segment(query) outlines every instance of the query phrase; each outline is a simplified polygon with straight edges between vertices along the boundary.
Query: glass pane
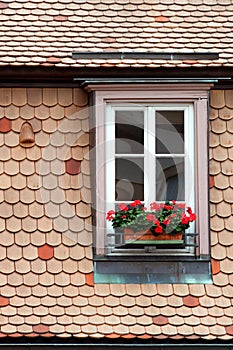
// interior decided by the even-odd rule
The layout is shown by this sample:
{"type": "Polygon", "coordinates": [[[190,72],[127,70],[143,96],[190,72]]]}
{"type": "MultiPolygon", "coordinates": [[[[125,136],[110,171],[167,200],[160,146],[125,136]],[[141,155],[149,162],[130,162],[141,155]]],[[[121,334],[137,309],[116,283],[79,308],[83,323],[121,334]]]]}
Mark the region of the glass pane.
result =
{"type": "Polygon", "coordinates": [[[137,199],[144,200],[144,173],[143,158],[129,158],[125,159],[121,158],[116,158],[116,166],[115,170],[116,174],[115,195],[117,201],[129,201],[137,199]]]}
{"type": "Polygon", "coordinates": [[[174,200],[184,201],[185,197],[184,182],[184,158],[158,158],[156,162],[156,200],[160,201],[171,200],[176,199],[174,200]]]}
{"type": "Polygon", "coordinates": [[[156,154],[184,154],[184,111],[157,111],[156,114],[156,154]]]}
{"type": "Polygon", "coordinates": [[[115,135],[116,139],[116,153],[133,154],[137,153],[138,154],[144,154],[144,147],[143,149],[144,142],[144,115],[143,111],[133,111],[127,110],[129,111],[116,111],[115,117],[116,119],[115,135]]]}

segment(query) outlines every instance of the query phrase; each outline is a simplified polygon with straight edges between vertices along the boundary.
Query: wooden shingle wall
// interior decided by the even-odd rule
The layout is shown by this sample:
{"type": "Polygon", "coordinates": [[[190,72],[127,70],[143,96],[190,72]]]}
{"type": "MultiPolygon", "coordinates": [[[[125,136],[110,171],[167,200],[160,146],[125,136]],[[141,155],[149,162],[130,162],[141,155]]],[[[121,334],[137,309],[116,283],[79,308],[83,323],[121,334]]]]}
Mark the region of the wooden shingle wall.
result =
{"type": "Polygon", "coordinates": [[[0,89],[0,229],[0,337],[43,336],[113,338],[133,338],[180,339],[184,338],[199,339],[232,339],[233,331],[232,320],[233,316],[232,297],[233,244],[232,195],[233,90],[211,92],[210,129],[210,162],[211,244],[213,276],[213,285],[94,285],[93,280],[90,180],[87,95],[80,89],[16,89],[0,89]],[[19,135],[22,124],[26,121],[30,122],[35,133],[35,145],[29,149],[19,145],[19,135]]]}

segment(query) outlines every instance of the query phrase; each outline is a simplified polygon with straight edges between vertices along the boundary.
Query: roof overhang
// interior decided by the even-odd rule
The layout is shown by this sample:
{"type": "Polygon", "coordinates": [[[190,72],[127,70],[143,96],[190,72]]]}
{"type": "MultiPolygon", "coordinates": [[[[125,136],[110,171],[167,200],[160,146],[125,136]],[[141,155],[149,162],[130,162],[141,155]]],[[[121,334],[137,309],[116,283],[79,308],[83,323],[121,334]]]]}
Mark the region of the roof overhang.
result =
{"type": "Polygon", "coordinates": [[[229,350],[233,348],[233,343],[229,341],[218,341],[220,340],[213,341],[195,340],[178,341],[172,340],[168,342],[165,338],[163,341],[154,339],[150,341],[147,340],[143,341],[140,339],[129,339],[119,340],[117,339],[114,341],[110,339],[100,340],[86,339],[80,340],[72,338],[69,340],[62,340],[57,338],[43,339],[42,341],[41,337],[38,339],[31,340],[25,337],[25,338],[5,341],[1,340],[0,347],[1,350],[40,350],[54,350],[55,347],[62,350],[120,350],[124,349],[131,350],[179,350],[182,348],[184,350],[210,350],[229,350]]]}
{"type": "Polygon", "coordinates": [[[214,86],[217,88],[221,88],[232,89],[232,80],[228,78],[233,76],[233,72],[232,67],[196,67],[174,68],[169,67],[165,68],[147,68],[107,67],[79,67],[73,68],[69,67],[37,66],[19,66],[15,67],[11,66],[0,66],[0,87],[77,87],[81,82],[93,80],[103,83],[103,79],[110,81],[117,82],[119,78],[127,83],[131,80],[134,84],[137,80],[141,82],[164,82],[166,81],[171,83],[173,82],[192,81],[196,81],[197,77],[202,80],[214,81],[214,86]]]}

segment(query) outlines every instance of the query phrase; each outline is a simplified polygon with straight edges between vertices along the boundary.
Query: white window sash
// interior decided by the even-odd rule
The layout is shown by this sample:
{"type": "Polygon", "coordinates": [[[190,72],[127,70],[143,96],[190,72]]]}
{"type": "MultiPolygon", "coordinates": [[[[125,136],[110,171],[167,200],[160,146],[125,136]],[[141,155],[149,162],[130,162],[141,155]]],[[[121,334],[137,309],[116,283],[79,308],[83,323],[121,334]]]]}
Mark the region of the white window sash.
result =
{"type": "MultiPolygon", "coordinates": [[[[155,154],[156,130],[156,112],[161,111],[184,111],[184,154],[162,154],[161,157],[167,157],[171,158],[175,157],[179,157],[184,160],[185,186],[185,197],[184,202],[191,206],[195,211],[194,195],[195,189],[194,182],[194,125],[193,104],[185,104],[175,103],[171,104],[165,103],[157,105],[141,105],[136,107],[126,103],[119,104],[109,103],[106,107],[105,121],[106,153],[105,170],[106,168],[106,190],[106,212],[112,209],[115,209],[117,202],[115,199],[115,160],[117,156],[115,148],[115,115],[116,111],[126,110],[131,111],[144,111],[144,200],[145,206],[149,207],[150,202],[156,201],[156,167],[155,165],[156,159],[161,156],[155,154]]],[[[111,222],[106,222],[107,232],[111,234],[110,245],[114,246],[114,234],[113,236],[114,231],[111,225],[111,222]]],[[[143,155],[128,153],[130,154],[119,154],[118,157],[140,157],[143,155]]],[[[193,223],[186,232],[194,232],[194,223],[193,223]]],[[[189,251],[194,250],[190,248],[189,251]]]]}

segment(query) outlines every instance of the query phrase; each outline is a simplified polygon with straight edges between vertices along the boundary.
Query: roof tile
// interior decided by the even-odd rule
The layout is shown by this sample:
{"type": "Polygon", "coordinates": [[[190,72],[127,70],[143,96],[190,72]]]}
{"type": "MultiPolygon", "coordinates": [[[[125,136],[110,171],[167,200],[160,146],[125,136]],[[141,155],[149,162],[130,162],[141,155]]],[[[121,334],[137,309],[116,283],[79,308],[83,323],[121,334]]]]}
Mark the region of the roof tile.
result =
{"type": "Polygon", "coordinates": [[[75,286],[81,286],[85,284],[85,275],[80,273],[75,273],[77,274],[72,274],[70,278],[71,278],[71,284],[75,286]]]}
{"type": "Polygon", "coordinates": [[[90,273],[85,275],[86,279],[86,284],[90,286],[94,286],[94,276],[93,272],[90,273]]]}
{"type": "MultiPolygon", "coordinates": [[[[11,156],[10,152],[10,148],[5,146],[3,146],[0,148],[0,152],[1,160],[4,161],[9,160],[11,156]]],[[[3,173],[2,177],[4,175],[3,173]]]]}
{"type": "Polygon", "coordinates": [[[188,295],[188,296],[183,297],[183,301],[185,306],[194,307],[199,305],[199,298],[192,296],[188,295]]]}
{"type": "Polygon", "coordinates": [[[225,220],[225,228],[231,232],[233,225],[232,227],[233,221],[233,216],[229,216],[231,217],[225,218],[224,222],[225,220]]]}
{"type": "Polygon", "coordinates": [[[230,108],[233,108],[233,90],[225,90],[225,98],[226,106],[230,108]]]}
{"type": "Polygon", "coordinates": [[[224,133],[226,130],[226,121],[222,120],[219,118],[216,119],[212,121],[211,122],[211,130],[216,133],[219,134],[224,133]]]}
{"type": "Polygon", "coordinates": [[[225,259],[220,262],[221,270],[222,271],[227,274],[230,274],[230,272],[232,268],[232,264],[233,264],[232,260],[231,260],[227,258],[225,259]]]}
{"type": "Polygon", "coordinates": [[[230,120],[232,117],[232,110],[226,107],[225,107],[219,110],[219,117],[224,120],[230,120]]]}
{"type": "Polygon", "coordinates": [[[12,121],[8,119],[5,117],[4,117],[0,119],[0,132],[5,133],[9,132],[11,130],[12,126],[12,121]]]}
{"type": "Polygon", "coordinates": [[[26,104],[27,102],[27,95],[26,88],[13,88],[12,91],[12,103],[16,106],[22,106],[26,104]]]}
{"type": "Polygon", "coordinates": [[[226,203],[224,201],[216,205],[217,209],[217,214],[221,217],[227,217],[231,215],[231,208],[230,204],[226,203]]]}
{"type": "Polygon", "coordinates": [[[33,327],[33,331],[36,333],[41,334],[46,333],[50,330],[49,329],[48,325],[40,324],[35,325],[33,327]]]}
{"type": "MultiPolygon", "coordinates": [[[[77,261],[69,259],[68,259],[64,261],[63,262],[63,271],[67,273],[75,273],[78,269],[81,271],[79,263],[77,261]],[[79,265],[79,268],[78,267],[79,265]]],[[[88,268],[87,271],[88,273],[88,268]]]]}
{"type": "Polygon", "coordinates": [[[141,294],[141,290],[140,285],[128,284],[124,287],[126,287],[126,294],[130,296],[140,296],[141,294]]]}
{"type": "Polygon", "coordinates": [[[21,147],[22,146],[16,146],[18,147],[14,147],[11,151],[12,157],[14,160],[18,160],[19,161],[25,159],[26,155],[26,149],[21,147]]]}
{"type": "Polygon", "coordinates": [[[221,272],[215,275],[213,275],[213,281],[216,286],[222,286],[222,287],[227,285],[229,282],[228,276],[225,274],[221,272]]]}
{"type": "Polygon", "coordinates": [[[16,115],[17,116],[21,115],[19,113],[19,107],[17,107],[12,104],[6,107],[5,108],[5,117],[11,119],[16,119],[16,115]]]}
{"type": "Polygon", "coordinates": [[[168,324],[168,318],[164,316],[160,315],[159,316],[153,317],[153,323],[160,326],[168,324]]]}
{"type": "Polygon", "coordinates": [[[114,296],[110,295],[104,298],[104,304],[111,307],[115,307],[121,304],[122,304],[119,299],[120,298],[118,298],[114,296]]]}
{"type": "Polygon", "coordinates": [[[226,251],[225,247],[219,246],[221,245],[217,245],[213,247],[212,248],[212,255],[213,259],[221,260],[225,258],[226,256],[226,251]]]}
{"type": "Polygon", "coordinates": [[[172,285],[162,284],[158,284],[157,289],[159,295],[164,296],[171,296],[173,294],[173,290],[172,285]]]}
{"type": "Polygon", "coordinates": [[[9,305],[10,300],[8,300],[10,299],[3,296],[0,296],[0,306],[3,307],[9,305]]]}
{"type": "Polygon", "coordinates": [[[226,331],[229,335],[233,335],[233,326],[231,325],[226,327],[226,331]]]}
{"type": "Polygon", "coordinates": [[[220,135],[220,142],[223,146],[229,148],[227,147],[232,147],[233,143],[232,138],[232,134],[227,132],[223,133],[225,134],[220,135]]]}
{"type": "Polygon", "coordinates": [[[215,108],[210,107],[209,110],[209,116],[210,120],[214,120],[214,119],[218,118],[218,110],[215,108]]]}
{"type": "Polygon", "coordinates": [[[214,259],[211,259],[211,263],[212,271],[213,274],[217,274],[221,271],[220,268],[220,262],[214,259]]]}
{"type": "Polygon", "coordinates": [[[4,163],[5,171],[5,173],[9,175],[17,175],[19,172],[19,163],[13,160],[9,160],[4,163]]]}
{"type": "Polygon", "coordinates": [[[44,105],[49,106],[53,106],[57,104],[58,102],[57,89],[53,88],[43,88],[42,92],[43,100],[44,105]]]}
{"type": "Polygon", "coordinates": [[[80,173],[81,163],[80,161],[74,159],[70,159],[65,162],[66,166],[66,172],[71,175],[78,175],[76,174],[80,173]]]}
{"type": "Polygon", "coordinates": [[[219,189],[225,189],[229,187],[229,180],[228,176],[226,176],[220,173],[221,174],[216,175],[215,178],[215,186],[219,189]]]}
{"type": "Polygon", "coordinates": [[[224,191],[220,191],[220,190],[215,188],[211,188],[210,191],[210,199],[212,203],[218,203],[222,201],[223,200],[223,196],[225,192],[226,193],[226,197],[225,199],[224,197],[225,201],[227,201],[226,198],[228,198],[228,193],[226,192],[230,189],[228,189],[224,191]]]}

